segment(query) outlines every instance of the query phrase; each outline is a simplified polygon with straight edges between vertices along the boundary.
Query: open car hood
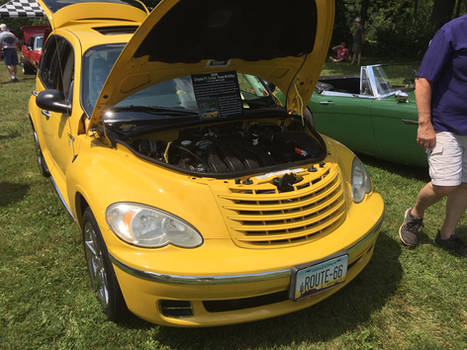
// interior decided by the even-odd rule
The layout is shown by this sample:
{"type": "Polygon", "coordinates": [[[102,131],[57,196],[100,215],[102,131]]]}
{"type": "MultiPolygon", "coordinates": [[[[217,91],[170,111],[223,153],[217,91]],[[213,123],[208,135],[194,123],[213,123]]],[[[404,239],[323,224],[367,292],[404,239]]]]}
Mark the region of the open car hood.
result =
{"type": "Polygon", "coordinates": [[[107,78],[95,105],[92,115],[87,124],[87,129],[98,126],[102,123],[105,111],[126,97],[157,83],[192,74],[201,74],[228,71],[233,71],[254,75],[273,83],[288,96],[286,103],[288,110],[301,113],[311,95],[327,53],[334,20],[334,1],[324,0],[291,0],[286,2],[282,0],[191,0],[187,1],[171,0],[161,0],[137,30],[123,50],[107,78]]]}
{"type": "Polygon", "coordinates": [[[49,22],[53,30],[75,21],[86,20],[113,20],[117,19],[121,20],[125,20],[139,24],[147,17],[148,11],[144,4],[137,0],[37,0],[46,14],[49,22]]]}

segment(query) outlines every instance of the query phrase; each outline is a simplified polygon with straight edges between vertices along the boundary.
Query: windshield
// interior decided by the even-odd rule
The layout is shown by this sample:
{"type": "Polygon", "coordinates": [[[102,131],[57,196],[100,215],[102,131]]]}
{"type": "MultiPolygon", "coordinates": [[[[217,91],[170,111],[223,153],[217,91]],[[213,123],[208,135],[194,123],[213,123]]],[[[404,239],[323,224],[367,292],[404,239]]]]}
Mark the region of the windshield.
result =
{"type": "Polygon", "coordinates": [[[373,70],[376,86],[377,92],[378,90],[378,95],[384,95],[396,91],[392,86],[382,66],[374,66],[373,70]]]}
{"type": "MultiPolygon", "coordinates": [[[[105,115],[105,120],[110,119],[114,121],[123,121],[143,119],[151,119],[151,114],[168,112],[169,110],[197,114],[207,106],[196,99],[193,84],[193,76],[189,75],[152,85],[125,98],[112,108],[113,113],[105,115]],[[136,113],[127,113],[132,110],[136,113]]],[[[82,87],[82,104],[86,114],[91,115],[103,85],[123,47],[123,43],[118,45],[103,45],[92,48],[85,53],[84,57],[82,87]]],[[[260,107],[275,106],[275,102],[269,91],[258,77],[246,74],[236,74],[242,107],[251,109],[260,107]]],[[[167,117],[173,117],[175,113],[167,113],[167,117]]]]}

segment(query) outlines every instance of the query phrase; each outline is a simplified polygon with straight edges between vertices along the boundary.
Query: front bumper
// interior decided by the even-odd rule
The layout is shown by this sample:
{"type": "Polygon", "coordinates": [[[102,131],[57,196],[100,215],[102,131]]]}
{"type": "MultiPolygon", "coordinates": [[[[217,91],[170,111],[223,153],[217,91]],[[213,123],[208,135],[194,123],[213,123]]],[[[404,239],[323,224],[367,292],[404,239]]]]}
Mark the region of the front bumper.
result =
{"type": "MultiPolygon", "coordinates": [[[[139,317],[154,323],[176,326],[189,327],[214,326],[252,321],[277,316],[306,308],[326,298],[346,285],[364,268],[371,258],[376,240],[382,224],[384,208],[382,209],[370,228],[363,233],[357,241],[347,246],[336,247],[336,251],[344,249],[349,256],[349,264],[346,279],[343,283],[299,301],[288,300],[288,292],[293,266],[267,271],[240,274],[190,275],[159,273],[132,267],[111,255],[111,259],[128,308],[139,317]]],[[[379,205],[383,208],[382,201],[378,195],[379,205]]],[[[325,254],[321,258],[329,255],[325,254]]]]}

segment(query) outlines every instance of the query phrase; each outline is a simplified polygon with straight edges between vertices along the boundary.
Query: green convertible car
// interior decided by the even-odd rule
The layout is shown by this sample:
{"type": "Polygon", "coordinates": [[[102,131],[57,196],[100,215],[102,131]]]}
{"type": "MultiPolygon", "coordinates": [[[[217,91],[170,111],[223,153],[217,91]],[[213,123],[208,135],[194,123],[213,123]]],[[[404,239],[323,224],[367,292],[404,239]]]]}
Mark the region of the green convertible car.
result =
{"type": "Polygon", "coordinates": [[[361,66],[360,76],[337,76],[321,77],[315,88],[315,92],[307,105],[312,113],[314,123],[317,130],[343,143],[354,151],[397,163],[425,167],[427,163],[424,149],[416,143],[417,125],[417,112],[414,92],[405,93],[391,85],[382,65],[361,66]]]}

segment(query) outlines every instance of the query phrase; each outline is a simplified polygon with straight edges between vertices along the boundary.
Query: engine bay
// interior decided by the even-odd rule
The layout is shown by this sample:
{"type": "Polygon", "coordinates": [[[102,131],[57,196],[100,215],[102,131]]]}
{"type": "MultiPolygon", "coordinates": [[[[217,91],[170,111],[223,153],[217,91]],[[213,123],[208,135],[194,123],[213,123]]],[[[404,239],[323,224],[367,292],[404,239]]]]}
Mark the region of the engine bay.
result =
{"type": "Polygon", "coordinates": [[[297,120],[288,121],[284,120],[254,121],[249,120],[236,122],[202,125],[180,129],[172,129],[153,133],[129,139],[125,143],[136,154],[150,161],[176,169],[183,172],[195,175],[219,177],[228,176],[239,176],[263,170],[275,169],[287,165],[322,161],[326,153],[324,141],[313,129],[307,129],[297,120]]]}

